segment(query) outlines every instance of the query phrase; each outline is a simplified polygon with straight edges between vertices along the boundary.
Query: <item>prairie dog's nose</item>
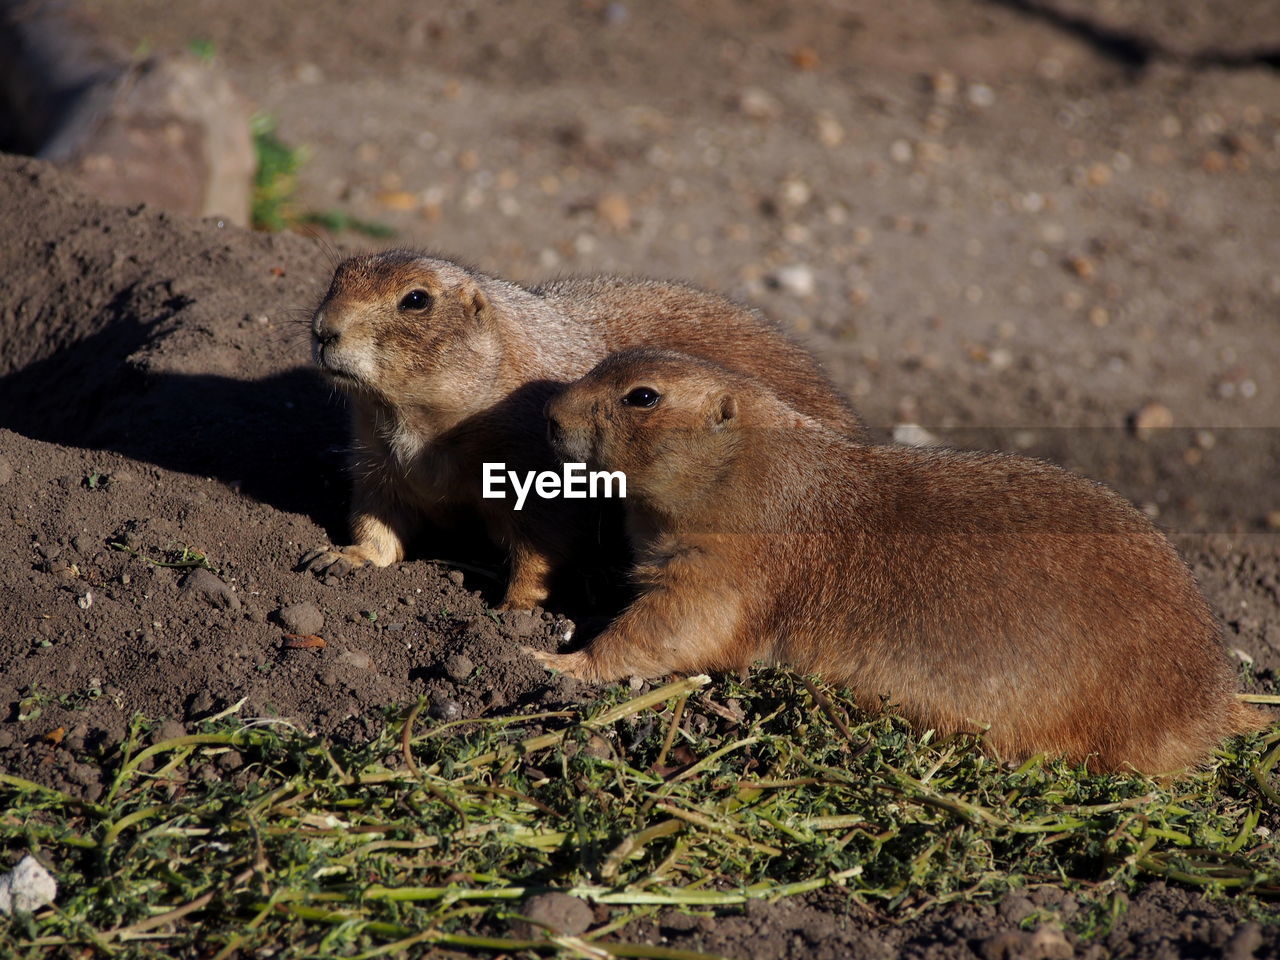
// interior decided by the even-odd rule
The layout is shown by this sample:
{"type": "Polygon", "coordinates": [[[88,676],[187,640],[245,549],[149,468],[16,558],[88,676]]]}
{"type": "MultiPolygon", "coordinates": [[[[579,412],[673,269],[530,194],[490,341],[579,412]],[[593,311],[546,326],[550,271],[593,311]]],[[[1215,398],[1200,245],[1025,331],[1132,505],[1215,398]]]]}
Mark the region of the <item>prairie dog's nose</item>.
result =
{"type": "Polygon", "coordinates": [[[312,320],[312,334],[318,343],[326,345],[339,339],[340,335],[338,330],[326,323],[326,315],[324,310],[318,310],[312,320]]]}
{"type": "Polygon", "coordinates": [[[549,442],[554,446],[563,441],[564,437],[564,430],[562,425],[558,419],[548,412],[546,415],[547,423],[547,433],[549,442]]]}

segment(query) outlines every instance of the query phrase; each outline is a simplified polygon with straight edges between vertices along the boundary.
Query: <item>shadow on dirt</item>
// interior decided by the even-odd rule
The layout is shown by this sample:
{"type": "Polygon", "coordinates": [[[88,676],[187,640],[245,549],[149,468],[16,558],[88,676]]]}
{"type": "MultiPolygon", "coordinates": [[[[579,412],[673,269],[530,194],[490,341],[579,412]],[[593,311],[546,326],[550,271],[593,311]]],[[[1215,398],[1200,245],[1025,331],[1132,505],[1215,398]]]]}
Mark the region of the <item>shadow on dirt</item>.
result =
{"type": "Polygon", "coordinates": [[[346,442],[346,406],[308,369],[299,367],[256,381],[225,376],[150,371],[153,356],[142,349],[154,324],[121,318],[78,342],[0,378],[0,426],[32,438],[68,446],[110,450],[170,470],[214,478],[280,510],[307,515],[340,538],[345,522],[346,481],[343,474],[343,446],[346,442]]]}
{"type": "MultiPolygon", "coordinates": [[[[345,471],[348,419],[345,400],[309,368],[299,366],[257,380],[214,374],[190,374],[153,370],[164,359],[164,337],[156,330],[184,308],[180,301],[169,301],[164,309],[139,313],[135,298],[126,290],[103,313],[103,324],[93,333],[0,378],[0,426],[34,439],[66,446],[112,451],[167,470],[216,479],[275,509],[307,516],[323,528],[333,543],[348,543],[347,508],[351,492],[345,471]]],[[[435,559],[466,572],[491,606],[501,602],[507,577],[504,553],[493,545],[478,518],[459,516],[451,527],[427,530],[409,546],[410,559],[435,559]]],[[[589,570],[575,568],[552,588],[562,607],[577,613],[619,608],[629,595],[618,558],[589,570]]],[[[620,509],[609,513],[609,529],[591,532],[607,542],[622,542],[620,509]]]]}
{"type": "Polygon", "coordinates": [[[1133,72],[1135,78],[1154,61],[1160,59],[1184,63],[1193,67],[1212,67],[1230,69],[1250,69],[1258,67],[1280,69],[1280,49],[1264,46],[1236,51],[1228,51],[1208,47],[1187,52],[1176,51],[1161,44],[1152,36],[1142,32],[1108,25],[1103,20],[1070,10],[1042,0],[987,0],[995,5],[1014,10],[1030,18],[1039,20],[1089,45],[1100,54],[1133,72]]]}

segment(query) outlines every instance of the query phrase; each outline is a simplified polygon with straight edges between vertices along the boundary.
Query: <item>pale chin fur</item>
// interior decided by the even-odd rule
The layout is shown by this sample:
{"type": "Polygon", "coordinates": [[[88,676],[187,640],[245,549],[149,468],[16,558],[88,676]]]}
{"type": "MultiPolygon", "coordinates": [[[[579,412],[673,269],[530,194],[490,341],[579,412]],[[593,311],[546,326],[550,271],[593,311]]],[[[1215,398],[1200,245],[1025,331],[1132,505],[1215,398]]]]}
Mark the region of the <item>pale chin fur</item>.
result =
{"type": "Polygon", "coordinates": [[[591,442],[586,437],[574,437],[570,439],[561,439],[553,444],[553,449],[563,463],[591,463],[594,453],[591,442]]]}
{"type": "Polygon", "coordinates": [[[336,351],[331,348],[326,352],[324,346],[318,343],[313,346],[313,356],[317,364],[337,382],[350,387],[358,387],[373,381],[376,371],[371,358],[349,350],[336,351]]]}

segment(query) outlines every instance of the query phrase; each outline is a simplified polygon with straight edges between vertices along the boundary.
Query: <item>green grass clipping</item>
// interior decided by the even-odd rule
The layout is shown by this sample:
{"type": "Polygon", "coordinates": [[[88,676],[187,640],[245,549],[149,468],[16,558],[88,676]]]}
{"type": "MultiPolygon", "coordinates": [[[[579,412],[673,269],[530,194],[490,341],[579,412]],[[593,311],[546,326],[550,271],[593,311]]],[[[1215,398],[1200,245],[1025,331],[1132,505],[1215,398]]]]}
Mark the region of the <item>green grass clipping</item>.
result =
{"type": "Polygon", "coordinates": [[[824,904],[901,920],[953,901],[993,902],[1011,889],[1049,885],[1074,891],[1081,908],[1064,921],[1085,939],[1105,934],[1138,881],[1157,877],[1227,897],[1245,914],[1269,917],[1280,886],[1280,862],[1272,836],[1280,803],[1270,778],[1280,752],[1280,732],[1229,742],[1203,769],[1172,782],[1122,775],[1095,776],[1040,756],[1016,766],[990,755],[975,738],[917,736],[898,717],[861,714],[847,695],[781,671],[758,671],[745,683],[691,677],[630,697],[613,687],[591,704],[554,711],[450,722],[428,721],[420,703],[388,719],[380,736],[357,747],[325,742],[279,720],[245,720],[228,711],[186,736],[151,744],[152,723],[136,718],[125,743],[98,759],[108,785],[94,803],[0,773],[0,839],[11,862],[30,850],[51,866],[61,886],[57,905],[0,922],[0,939],[16,957],[43,957],[75,947],[84,954],[225,957],[268,949],[273,957],[373,957],[436,945],[475,954],[696,958],[700,953],[628,940],[628,925],[665,908],[709,914],[748,902],[822,893],[824,904]],[[597,906],[597,924],[578,937],[512,926],[527,896],[558,890],[597,906]]]}

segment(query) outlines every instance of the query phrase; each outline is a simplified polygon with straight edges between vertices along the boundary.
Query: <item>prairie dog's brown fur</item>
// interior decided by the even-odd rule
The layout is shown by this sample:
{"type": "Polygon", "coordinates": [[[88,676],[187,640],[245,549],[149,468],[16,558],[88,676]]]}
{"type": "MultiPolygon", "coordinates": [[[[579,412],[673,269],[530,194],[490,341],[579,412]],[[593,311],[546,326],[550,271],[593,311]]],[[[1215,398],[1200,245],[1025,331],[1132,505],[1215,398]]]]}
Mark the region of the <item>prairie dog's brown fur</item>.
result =
{"type": "Polygon", "coordinates": [[[1045,751],[1103,770],[1173,771],[1200,762],[1225,735],[1262,727],[1264,715],[1236,703],[1232,670],[1210,613],[1185,565],[1147,519],[1111,490],[1051,465],[1024,457],[862,445],[840,436],[782,402],[757,383],[701,361],[662,351],[632,350],[610,357],[548,404],[547,415],[561,456],[625,474],[641,595],[605,632],[575,654],[535,654],[549,666],[592,682],[682,672],[742,670],[757,659],[787,664],[849,686],[868,708],[887,697],[914,724],[944,732],[986,730],[986,742],[1007,759],[1045,751]]]}
{"type": "Polygon", "coordinates": [[[608,278],[559,280],[531,290],[481,274],[446,260],[400,249],[342,262],[312,322],[314,358],[325,372],[351,394],[354,418],[352,546],[315,551],[302,560],[313,569],[339,572],[368,563],[380,567],[404,558],[406,542],[427,521],[445,522],[460,509],[477,511],[495,540],[507,548],[512,566],[504,607],[529,608],[545,600],[551,575],[577,550],[591,507],[531,497],[518,514],[509,500],[482,499],[482,463],[500,461],[521,472],[555,467],[541,413],[547,397],[612,351],[638,345],[658,345],[701,356],[763,380],[793,405],[841,432],[860,434],[862,425],[810,356],[755,312],[719,296],[676,283],[608,278]]]}

